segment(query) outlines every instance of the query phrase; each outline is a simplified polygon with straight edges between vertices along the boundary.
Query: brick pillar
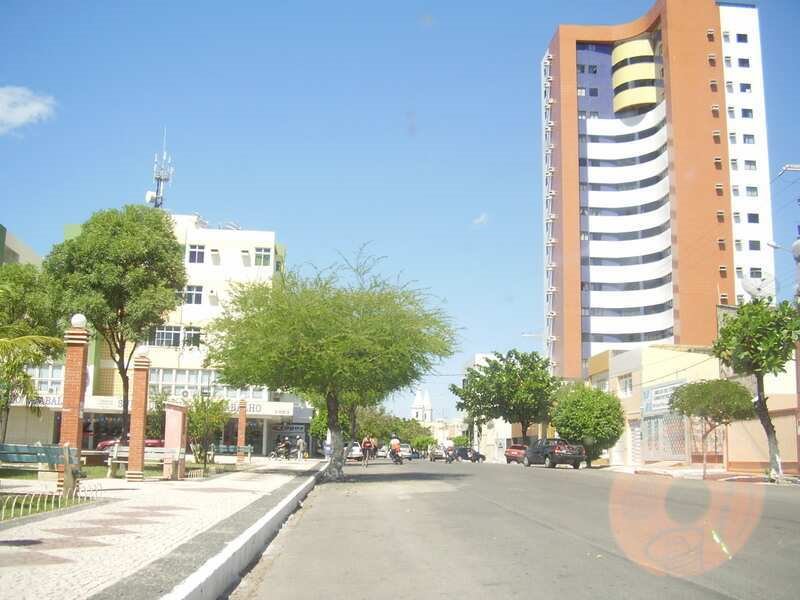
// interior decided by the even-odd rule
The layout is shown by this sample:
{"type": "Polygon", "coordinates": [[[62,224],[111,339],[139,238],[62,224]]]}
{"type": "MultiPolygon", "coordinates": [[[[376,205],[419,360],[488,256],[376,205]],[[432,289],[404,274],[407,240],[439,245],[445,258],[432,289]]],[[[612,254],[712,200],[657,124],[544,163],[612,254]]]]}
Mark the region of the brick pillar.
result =
{"type": "Polygon", "coordinates": [[[133,389],[130,413],[130,433],[128,467],[125,478],[129,481],[142,481],[144,464],[144,445],[147,411],[150,360],[145,356],[139,355],[134,358],[134,368],[133,389]]]}
{"type": "Polygon", "coordinates": [[[166,415],[165,419],[164,448],[174,452],[174,459],[164,461],[163,473],[165,478],[170,479],[182,479],[185,475],[185,457],[182,457],[182,451],[186,448],[187,438],[187,406],[180,404],[167,402],[165,408],[166,415]],[[173,471],[173,464],[172,460],[177,460],[177,471],[173,471]]]}
{"type": "MultiPolygon", "coordinates": [[[[88,351],[89,332],[86,328],[86,318],[80,314],[72,316],[71,326],[65,333],[66,352],[63,391],[63,402],[61,416],[59,443],[76,449],[79,463],[83,432],[82,413],[88,377],[86,368],[88,351]]],[[[58,486],[62,489],[64,480],[63,465],[59,465],[58,486]]]]}
{"type": "Polygon", "coordinates": [[[244,452],[239,449],[245,445],[245,435],[247,419],[246,410],[246,401],[240,400],[239,404],[238,417],[237,440],[237,464],[243,464],[245,457],[244,452]]]}

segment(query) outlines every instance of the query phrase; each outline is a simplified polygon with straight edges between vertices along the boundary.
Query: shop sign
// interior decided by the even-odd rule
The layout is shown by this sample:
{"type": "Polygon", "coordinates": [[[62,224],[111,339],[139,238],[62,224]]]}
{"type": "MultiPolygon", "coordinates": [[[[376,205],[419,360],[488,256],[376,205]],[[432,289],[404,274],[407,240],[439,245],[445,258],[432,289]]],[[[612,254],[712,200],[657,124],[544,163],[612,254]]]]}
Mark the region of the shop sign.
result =
{"type": "Polygon", "coordinates": [[[86,396],[83,409],[88,412],[92,412],[99,411],[99,412],[110,411],[114,412],[122,410],[122,398],[113,396],[86,396]]]}
{"type": "Polygon", "coordinates": [[[299,424],[292,424],[284,423],[282,424],[277,424],[272,426],[272,431],[287,434],[305,434],[305,425],[299,424]]]}
{"type": "Polygon", "coordinates": [[[683,380],[672,383],[642,390],[642,410],[647,413],[664,412],[669,411],[669,405],[672,393],[676,389],[686,381],[683,380]]]}
{"type": "MultiPolygon", "coordinates": [[[[292,402],[281,402],[265,401],[263,402],[247,402],[247,416],[263,416],[286,417],[292,417],[294,406],[292,402]]],[[[228,404],[228,411],[232,413],[238,413],[239,407],[239,400],[231,400],[228,404]]]]}
{"type": "MultiPolygon", "coordinates": [[[[56,408],[60,408],[63,403],[63,399],[61,396],[51,395],[41,395],[35,405],[39,407],[56,408]]],[[[23,398],[17,398],[9,405],[15,407],[23,407],[28,406],[27,399],[23,398]]]]}

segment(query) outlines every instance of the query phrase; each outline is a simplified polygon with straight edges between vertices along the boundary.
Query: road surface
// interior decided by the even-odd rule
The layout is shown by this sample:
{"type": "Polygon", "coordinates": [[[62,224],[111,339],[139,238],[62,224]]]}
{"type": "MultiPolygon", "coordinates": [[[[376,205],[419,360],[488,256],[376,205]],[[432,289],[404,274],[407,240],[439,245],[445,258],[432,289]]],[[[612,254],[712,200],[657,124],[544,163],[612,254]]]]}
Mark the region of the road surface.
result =
{"type": "Polygon", "coordinates": [[[232,595],[235,600],[305,598],[336,600],[419,598],[592,598],[771,598],[800,599],[800,486],[770,487],[751,484],[676,480],[655,476],[619,474],[597,469],[525,467],[517,465],[432,463],[416,461],[401,466],[380,462],[365,470],[358,466],[346,467],[346,482],[319,484],[232,595]]]}

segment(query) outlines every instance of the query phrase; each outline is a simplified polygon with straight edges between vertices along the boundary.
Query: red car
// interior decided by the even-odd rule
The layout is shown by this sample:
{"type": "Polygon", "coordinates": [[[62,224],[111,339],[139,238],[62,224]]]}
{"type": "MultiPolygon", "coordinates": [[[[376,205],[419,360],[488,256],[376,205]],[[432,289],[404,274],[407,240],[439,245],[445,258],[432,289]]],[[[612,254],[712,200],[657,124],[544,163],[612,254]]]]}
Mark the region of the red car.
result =
{"type": "MultiPolygon", "coordinates": [[[[97,444],[95,449],[101,451],[110,451],[112,447],[120,442],[120,438],[118,437],[116,438],[108,439],[101,441],[97,444]]],[[[164,447],[164,440],[152,439],[145,439],[144,443],[145,447],[164,447]]]]}
{"type": "Polygon", "coordinates": [[[515,462],[519,464],[522,464],[526,454],[527,446],[523,444],[513,444],[507,448],[504,453],[506,458],[507,463],[515,462]]]}

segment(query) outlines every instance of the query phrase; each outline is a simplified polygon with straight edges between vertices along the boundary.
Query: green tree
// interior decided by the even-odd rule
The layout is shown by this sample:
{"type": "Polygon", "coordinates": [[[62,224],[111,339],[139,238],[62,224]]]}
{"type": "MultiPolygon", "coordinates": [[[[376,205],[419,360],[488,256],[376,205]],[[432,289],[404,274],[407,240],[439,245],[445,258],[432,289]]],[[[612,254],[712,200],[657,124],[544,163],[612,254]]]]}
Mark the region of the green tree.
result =
{"type": "Polygon", "coordinates": [[[437,439],[430,435],[421,435],[423,436],[418,436],[412,439],[411,442],[412,447],[418,450],[424,451],[428,451],[432,447],[437,445],[437,439]]]}
{"type": "Polygon", "coordinates": [[[707,436],[720,426],[727,425],[735,421],[751,419],[755,417],[755,412],[750,391],[741,384],[728,380],[704,380],[683,385],[673,391],[670,402],[670,406],[673,411],[686,416],[700,419],[703,425],[702,440],[703,462],[703,480],[706,476],[707,458],[707,436]]]}
{"type": "Polygon", "coordinates": [[[186,284],[184,250],[175,237],[171,217],[161,210],[141,205],[130,205],[122,208],[95,212],[82,227],[78,236],[55,246],[45,261],[44,268],[53,281],[56,293],[61,300],[64,314],[82,313],[107,345],[122,382],[123,398],[123,440],[128,430],[129,384],[128,369],[138,343],[146,340],[152,329],[164,322],[165,316],[182,302],[178,294],[186,284]]]}
{"type": "Polygon", "coordinates": [[[486,364],[468,369],[461,387],[452,384],[449,389],[460,399],[457,403],[458,408],[467,412],[470,417],[482,423],[492,418],[502,418],[511,423],[520,423],[523,437],[527,437],[527,430],[532,423],[544,423],[546,428],[555,392],[560,381],[550,373],[548,360],[535,352],[528,353],[512,349],[504,355],[496,352],[493,359],[489,359],[486,364]]]}
{"type": "Polygon", "coordinates": [[[430,435],[430,429],[426,427],[414,419],[406,419],[397,417],[393,417],[392,422],[392,433],[396,433],[399,439],[403,442],[410,443],[414,438],[422,436],[430,435]]]}
{"type": "Polygon", "coordinates": [[[324,398],[333,445],[332,465],[329,474],[333,479],[341,477],[344,460],[342,432],[339,417],[341,401],[345,393],[360,395],[378,391],[384,395],[417,382],[440,359],[448,356],[453,352],[454,333],[447,317],[439,309],[428,307],[428,297],[422,292],[372,274],[372,263],[361,261],[356,268],[336,267],[307,278],[293,271],[276,276],[273,282],[258,282],[236,287],[223,315],[213,326],[209,340],[209,363],[218,366],[226,383],[234,385],[264,385],[274,389],[291,389],[299,393],[309,392],[324,398]]]}
{"type": "Polygon", "coordinates": [[[459,436],[455,436],[451,439],[455,447],[465,447],[469,446],[469,438],[465,435],[460,435],[459,436]]]}
{"type": "Polygon", "coordinates": [[[147,411],[146,434],[146,438],[159,440],[164,439],[166,412],[165,405],[169,395],[163,391],[149,396],[149,406],[147,411]]]}
{"type": "Polygon", "coordinates": [[[787,363],[790,359],[800,336],[800,319],[796,307],[785,301],[773,306],[770,298],[762,299],[756,298],[738,308],[736,315],[726,317],[712,348],[713,353],[728,367],[740,375],[751,375],[755,377],[757,398],[755,410],[767,437],[770,462],[771,478],[781,479],[783,475],[776,432],[769,413],[763,378],[768,374],[776,375],[785,371],[787,363]]]}
{"type": "Polygon", "coordinates": [[[579,383],[565,385],[557,393],[551,421],[560,435],[568,441],[584,444],[587,455],[587,464],[591,467],[591,461],[599,457],[602,450],[612,447],[624,432],[624,413],[619,399],[613,395],[579,383]]]}
{"type": "Polygon", "coordinates": [[[40,366],[49,358],[55,357],[63,348],[61,337],[63,329],[59,326],[58,313],[46,291],[46,282],[37,268],[32,265],[8,264],[0,266],[0,443],[5,443],[11,405],[23,399],[27,406],[37,412],[40,402],[38,392],[27,368],[40,366]]]}
{"type": "Polygon", "coordinates": [[[227,410],[228,400],[214,398],[207,396],[195,396],[188,407],[187,415],[188,419],[187,430],[188,437],[193,454],[195,462],[201,461],[203,466],[203,475],[206,475],[208,453],[214,440],[221,434],[228,421],[232,418],[232,414],[227,410]]]}
{"type": "Polygon", "coordinates": [[[379,405],[374,407],[366,407],[359,409],[359,420],[363,431],[379,440],[379,443],[384,444],[388,442],[390,436],[393,431],[393,426],[397,418],[388,414],[383,406],[379,405]]]}
{"type": "MultiPolygon", "coordinates": [[[[309,433],[311,437],[320,441],[326,441],[328,429],[327,407],[323,404],[322,406],[316,406],[312,420],[309,427],[309,433]]],[[[346,415],[343,412],[339,414],[340,428],[344,437],[349,437],[349,423],[346,415]]]]}

